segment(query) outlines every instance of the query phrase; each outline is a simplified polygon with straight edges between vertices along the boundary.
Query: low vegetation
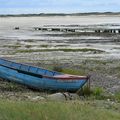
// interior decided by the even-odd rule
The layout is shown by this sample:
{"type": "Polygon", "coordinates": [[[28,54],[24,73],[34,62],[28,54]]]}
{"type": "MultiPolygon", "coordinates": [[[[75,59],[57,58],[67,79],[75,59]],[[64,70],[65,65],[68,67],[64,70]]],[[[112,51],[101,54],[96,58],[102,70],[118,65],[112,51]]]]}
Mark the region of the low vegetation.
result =
{"type": "MultiPolygon", "coordinates": [[[[70,101],[58,102],[48,101],[46,100],[34,102],[35,101],[30,102],[30,100],[25,100],[17,101],[17,98],[12,100],[7,98],[7,100],[3,98],[1,99],[0,97],[0,120],[42,120],[40,119],[47,120],[69,120],[67,119],[74,120],[100,120],[119,120],[120,118],[120,93],[116,93],[116,94],[112,96],[113,95],[106,94],[103,88],[99,87],[89,89],[86,85],[83,89],[82,94],[83,95],[81,100],[77,101],[70,101]]],[[[54,62],[54,66],[52,69],[56,71],[63,72],[67,74],[84,75],[87,73],[85,68],[88,64],[86,63],[95,64],[93,68],[99,65],[103,67],[105,65],[109,65],[112,61],[109,62],[97,60],[92,60],[90,61],[83,61],[81,65],[77,66],[79,68],[74,69],[70,68],[66,68],[65,66],[60,65],[58,61],[54,62]]],[[[19,88],[16,85],[11,83],[11,84],[6,85],[10,92],[19,88]]]]}
{"type": "Polygon", "coordinates": [[[25,45],[25,48],[29,48],[28,49],[32,47],[32,45],[25,45]]]}
{"type": "Polygon", "coordinates": [[[119,92],[115,94],[115,98],[120,104],[120,92],[119,92]]]}
{"type": "Polygon", "coordinates": [[[66,102],[47,102],[43,101],[39,102],[33,102],[23,101],[19,102],[3,100],[0,100],[0,119],[3,120],[97,120],[119,120],[120,118],[119,110],[117,111],[113,110],[115,109],[109,110],[108,108],[104,108],[100,109],[91,103],[89,102],[76,101],[66,102]]]}
{"type": "Polygon", "coordinates": [[[80,49],[72,49],[68,48],[64,49],[62,48],[60,49],[31,49],[21,50],[17,50],[16,53],[26,53],[39,52],[48,52],[57,51],[70,52],[90,52],[97,53],[101,53],[106,52],[101,50],[95,49],[90,49],[86,48],[80,49]]]}
{"type": "Polygon", "coordinates": [[[50,45],[44,44],[39,46],[42,47],[46,48],[50,45]]]}
{"type": "Polygon", "coordinates": [[[31,42],[31,43],[36,41],[33,39],[29,39],[24,41],[25,42],[31,42]]]}
{"type": "Polygon", "coordinates": [[[60,65],[56,63],[53,67],[54,68],[51,68],[53,71],[62,72],[66,74],[80,75],[86,75],[87,74],[84,68],[80,69],[77,69],[65,68],[60,65]]]}
{"type": "Polygon", "coordinates": [[[119,15],[120,13],[120,12],[89,12],[87,13],[69,13],[71,14],[67,13],[47,13],[33,14],[15,14],[17,15],[13,14],[1,15],[0,16],[1,17],[27,17],[40,16],[44,17],[45,15],[45,17],[48,16],[46,17],[53,16],[69,16],[67,15],[72,16],[80,16],[93,15],[119,15]]]}
{"type": "Polygon", "coordinates": [[[3,47],[11,48],[16,49],[21,47],[21,45],[4,45],[3,47]]]}
{"type": "Polygon", "coordinates": [[[86,71],[81,69],[77,70],[71,69],[63,69],[63,72],[67,74],[80,75],[86,75],[86,71]]]}

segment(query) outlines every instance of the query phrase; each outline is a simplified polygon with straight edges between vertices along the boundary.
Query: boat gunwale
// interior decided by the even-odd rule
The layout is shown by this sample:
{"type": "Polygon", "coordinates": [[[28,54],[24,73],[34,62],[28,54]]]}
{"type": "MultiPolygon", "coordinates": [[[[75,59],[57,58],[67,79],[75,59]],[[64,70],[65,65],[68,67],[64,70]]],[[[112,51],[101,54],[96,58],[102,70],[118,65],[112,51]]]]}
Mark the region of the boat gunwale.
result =
{"type": "MultiPolygon", "coordinates": [[[[21,63],[12,61],[5,58],[0,58],[1,60],[8,61],[9,62],[18,64],[27,66],[32,67],[39,69],[46,70],[50,72],[62,74],[63,74],[65,73],[54,71],[55,70],[50,70],[40,67],[39,67],[35,65],[36,66],[25,64],[26,63],[21,63]]],[[[1,65],[1,64],[0,63],[0,65],[1,65]]],[[[10,68],[11,68],[11,67],[10,66],[10,68]]],[[[39,75],[40,75],[40,74],[39,73],[39,75]]]]}
{"type": "Polygon", "coordinates": [[[35,66],[28,65],[23,63],[19,63],[4,59],[5,58],[0,58],[1,60],[11,62],[9,63],[13,63],[23,65],[30,67],[34,67],[38,69],[42,69],[43,70],[52,72],[54,75],[54,73],[58,73],[61,75],[57,76],[56,74],[56,76],[52,75],[54,76],[43,75],[38,73],[34,73],[26,70],[22,70],[12,67],[10,67],[6,65],[4,65],[0,63],[0,66],[4,66],[4,67],[18,71],[19,73],[23,73],[29,75],[31,74],[31,76],[39,77],[40,78],[44,78],[42,77],[47,78],[59,80],[87,80],[90,78],[87,76],[80,76],[68,74],[66,74],[59,72],[53,71],[39,67],[35,66]],[[61,77],[59,76],[62,75],[70,75],[70,77],[61,77]]]}

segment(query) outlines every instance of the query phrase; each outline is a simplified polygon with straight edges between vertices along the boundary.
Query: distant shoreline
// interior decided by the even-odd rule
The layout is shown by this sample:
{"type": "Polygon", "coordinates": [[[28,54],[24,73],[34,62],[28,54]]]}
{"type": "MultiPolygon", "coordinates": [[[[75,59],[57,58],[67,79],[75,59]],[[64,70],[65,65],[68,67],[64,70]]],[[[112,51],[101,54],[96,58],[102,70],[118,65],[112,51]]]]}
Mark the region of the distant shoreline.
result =
{"type": "Polygon", "coordinates": [[[32,16],[40,17],[38,16],[43,17],[57,16],[80,16],[93,15],[120,15],[120,12],[92,12],[88,13],[67,13],[69,14],[65,13],[47,13],[33,14],[0,14],[0,17],[34,17],[32,16]]]}

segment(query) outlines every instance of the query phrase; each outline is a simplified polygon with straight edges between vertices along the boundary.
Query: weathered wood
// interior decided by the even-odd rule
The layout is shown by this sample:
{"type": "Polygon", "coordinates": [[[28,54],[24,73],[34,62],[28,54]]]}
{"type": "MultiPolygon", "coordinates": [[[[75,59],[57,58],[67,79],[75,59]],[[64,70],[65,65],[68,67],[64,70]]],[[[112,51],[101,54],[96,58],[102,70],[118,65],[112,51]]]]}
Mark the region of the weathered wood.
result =
{"type": "Polygon", "coordinates": [[[118,28],[118,33],[119,35],[120,31],[118,28]]]}
{"type": "Polygon", "coordinates": [[[13,28],[16,30],[17,30],[21,29],[18,27],[13,28]]]}
{"type": "Polygon", "coordinates": [[[51,28],[51,31],[60,31],[60,28],[51,28]]]}
{"type": "Polygon", "coordinates": [[[69,29],[66,31],[71,32],[75,32],[75,29],[69,29]]]}
{"type": "MultiPolygon", "coordinates": [[[[80,32],[90,32],[90,30],[93,32],[98,33],[110,33],[119,34],[120,33],[120,29],[85,29],[75,28],[54,28],[40,27],[34,27],[34,30],[38,30],[47,31],[56,31],[61,32],[59,31],[64,32],[77,32],[75,31],[80,32]]],[[[15,27],[15,29],[19,29],[19,27],[15,27]]]]}

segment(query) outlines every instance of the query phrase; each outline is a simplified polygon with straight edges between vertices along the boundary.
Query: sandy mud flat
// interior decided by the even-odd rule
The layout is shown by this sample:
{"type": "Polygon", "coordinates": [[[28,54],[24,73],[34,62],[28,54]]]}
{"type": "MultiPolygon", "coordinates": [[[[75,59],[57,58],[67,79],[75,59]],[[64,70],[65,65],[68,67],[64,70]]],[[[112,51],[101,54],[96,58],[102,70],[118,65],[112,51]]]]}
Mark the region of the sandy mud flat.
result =
{"type": "Polygon", "coordinates": [[[32,64],[50,69],[52,69],[55,65],[60,66],[64,69],[72,69],[80,71],[85,74],[91,74],[91,85],[94,87],[101,87],[108,91],[111,93],[119,92],[120,88],[120,60],[119,62],[120,56],[120,34],[111,34],[105,33],[107,34],[89,33],[56,32],[46,31],[35,31],[32,27],[39,27],[44,26],[55,27],[55,26],[59,27],[63,26],[67,27],[90,28],[116,28],[120,29],[120,25],[119,16],[98,16],[93,15],[89,16],[79,16],[73,17],[69,16],[63,17],[1,17],[0,20],[0,56],[17,62],[21,62],[25,63],[32,64]],[[19,27],[19,30],[15,30],[14,27],[19,27]]]}

